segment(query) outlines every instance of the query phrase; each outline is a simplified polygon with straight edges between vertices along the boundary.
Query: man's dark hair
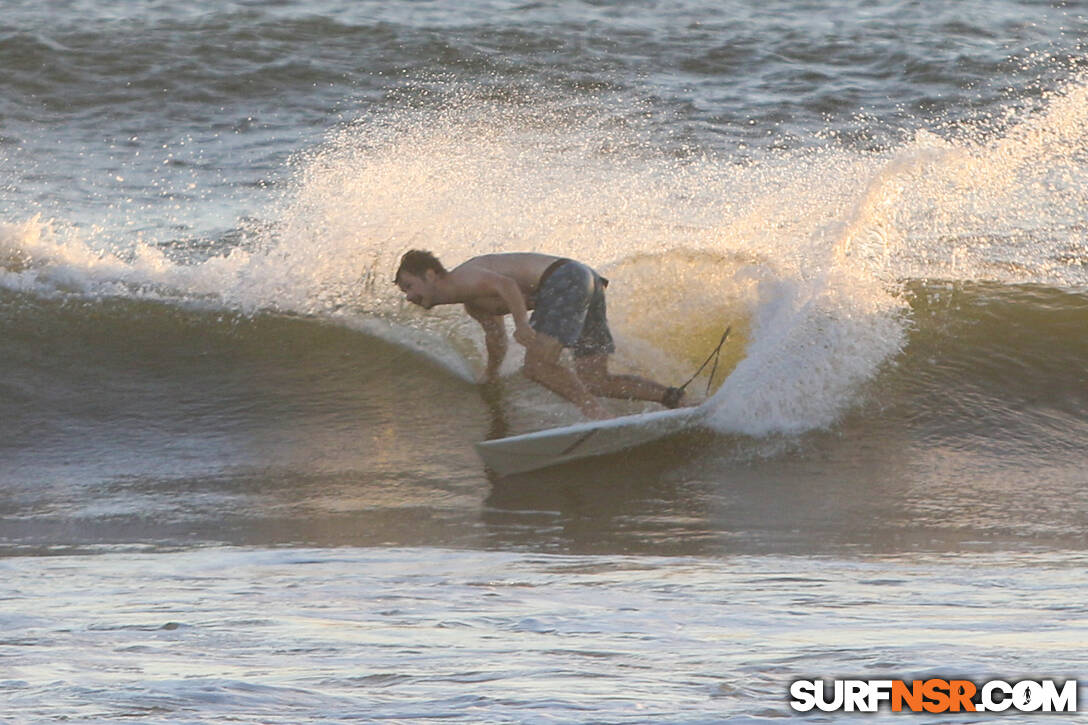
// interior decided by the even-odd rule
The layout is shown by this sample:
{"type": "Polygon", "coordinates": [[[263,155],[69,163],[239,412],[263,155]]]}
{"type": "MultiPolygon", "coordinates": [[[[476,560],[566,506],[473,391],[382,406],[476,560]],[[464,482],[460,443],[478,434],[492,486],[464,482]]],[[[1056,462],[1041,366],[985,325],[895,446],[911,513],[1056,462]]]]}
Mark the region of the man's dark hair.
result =
{"type": "Polygon", "coordinates": [[[399,284],[399,280],[402,273],[407,273],[421,278],[426,270],[434,270],[438,276],[444,276],[448,272],[431,251],[419,250],[409,250],[402,257],[394,278],[394,284],[399,284]]]}

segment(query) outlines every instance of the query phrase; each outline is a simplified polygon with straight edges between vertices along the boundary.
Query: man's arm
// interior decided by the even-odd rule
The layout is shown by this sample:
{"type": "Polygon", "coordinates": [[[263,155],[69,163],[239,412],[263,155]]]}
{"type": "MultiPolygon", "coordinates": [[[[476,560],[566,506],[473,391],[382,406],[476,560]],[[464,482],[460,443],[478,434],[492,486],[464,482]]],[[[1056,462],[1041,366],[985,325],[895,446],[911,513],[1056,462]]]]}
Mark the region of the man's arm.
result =
{"type": "Polygon", "coordinates": [[[507,352],[507,336],[502,316],[493,315],[481,310],[475,309],[466,303],[465,310],[470,316],[477,320],[483,329],[485,337],[485,345],[488,357],[485,370],[479,381],[483,383],[494,382],[498,376],[498,372],[507,352]]]}
{"type": "Polygon", "coordinates": [[[514,278],[477,266],[466,263],[448,275],[447,282],[452,293],[450,300],[464,303],[467,310],[477,299],[498,298],[502,300],[514,320],[515,327],[514,338],[522,345],[529,345],[535,337],[535,333],[529,324],[529,315],[525,298],[518,283],[514,278]]]}
{"type": "Polygon", "coordinates": [[[513,278],[491,272],[486,278],[488,283],[507,305],[515,324],[514,339],[524,346],[530,345],[535,337],[535,332],[529,324],[529,315],[525,299],[519,286],[513,278]]]}

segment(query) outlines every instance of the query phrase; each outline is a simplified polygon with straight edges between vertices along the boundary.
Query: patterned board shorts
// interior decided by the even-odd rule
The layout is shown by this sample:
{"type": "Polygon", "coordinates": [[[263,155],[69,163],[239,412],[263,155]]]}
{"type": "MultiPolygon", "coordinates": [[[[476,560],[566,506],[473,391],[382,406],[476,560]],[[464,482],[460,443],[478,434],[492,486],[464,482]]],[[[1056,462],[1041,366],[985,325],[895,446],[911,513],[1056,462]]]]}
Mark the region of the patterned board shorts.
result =
{"type": "Polygon", "coordinates": [[[535,295],[535,308],[529,322],[535,331],[557,338],[564,347],[571,348],[575,357],[614,353],[615,349],[613,339],[608,327],[604,289],[607,282],[588,266],[573,260],[567,260],[549,272],[535,295]]]}

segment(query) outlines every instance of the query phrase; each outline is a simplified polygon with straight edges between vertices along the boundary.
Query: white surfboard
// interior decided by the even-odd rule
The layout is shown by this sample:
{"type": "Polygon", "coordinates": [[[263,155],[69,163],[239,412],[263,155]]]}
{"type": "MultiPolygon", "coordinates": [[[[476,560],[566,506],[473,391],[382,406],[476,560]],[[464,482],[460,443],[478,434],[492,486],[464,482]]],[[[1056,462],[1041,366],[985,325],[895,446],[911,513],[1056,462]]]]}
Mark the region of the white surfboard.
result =
{"type": "Polygon", "coordinates": [[[653,441],[696,425],[703,415],[702,406],[637,414],[597,421],[591,421],[519,435],[479,442],[476,446],[476,450],[487,466],[502,475],[526,472],[584,458],[617,452],[653,441]]]}

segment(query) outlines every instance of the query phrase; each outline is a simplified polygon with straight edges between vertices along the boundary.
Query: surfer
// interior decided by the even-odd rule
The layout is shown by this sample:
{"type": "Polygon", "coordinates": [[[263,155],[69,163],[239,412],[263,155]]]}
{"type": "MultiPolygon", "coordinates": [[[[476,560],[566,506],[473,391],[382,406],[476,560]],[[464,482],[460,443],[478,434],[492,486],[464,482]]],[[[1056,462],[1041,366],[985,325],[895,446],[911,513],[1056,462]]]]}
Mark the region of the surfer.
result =
{"type": "Polygon", "coordinates": [[[610,417],[596,396],[658,402],[669,408],[679,407],[685,391],[632,375],[616,375],[608,372],[608,356],[616,350],[606,319],[605,288],[609,282],[585,264],[575,260],[537,253],[506,253],[475,256],[450,271],[429,251],[411,250],[404,254],[393,280],[409,301],[426,309],[445,304],[463,304],[465,311],[483,327],[488,358],[480,382],[494,382],[507,351],[507,339],[503,316],[510,314],[515,324],[514,339],[526,348],[524,370],[527,377],[574,403],[588,417],[598,419],[610,417]],[[574,356],[574,371],[558,363],[562,348],[571,348],[574,356]]]}

